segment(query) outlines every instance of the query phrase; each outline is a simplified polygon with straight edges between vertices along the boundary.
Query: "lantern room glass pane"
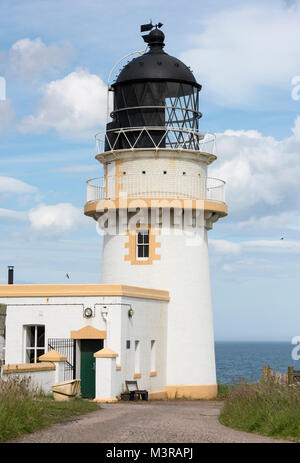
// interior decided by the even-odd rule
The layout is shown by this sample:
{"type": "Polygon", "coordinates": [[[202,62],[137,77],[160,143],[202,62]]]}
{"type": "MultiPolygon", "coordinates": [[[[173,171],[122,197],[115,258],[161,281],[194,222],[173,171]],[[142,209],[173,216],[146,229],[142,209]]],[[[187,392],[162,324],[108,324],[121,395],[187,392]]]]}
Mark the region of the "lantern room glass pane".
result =
{"type": "Polygon", "coordinates": [[[110,150],[112,145],[116,149],[140,148],[167,147],[173,148],[178,147],[197,149],[198,138],[189,132],[198,131],[200,117],[199,106],[199,88],[190,84],[180,82],[160,81],[144,81],[134,82],[120,84],[114,87],[114,110],[111,114],[113,121],[107,125],[107,137],[110,141],[106,145],[105,150],[110,150]],[[118,133],[118,128],[132,128],[126,132],[126,136],[118,133]],[[141,132],[140,127],[146,127],[149,133],[141,132]],[[168,128],[167,135],[165,128],[168,128]]]}

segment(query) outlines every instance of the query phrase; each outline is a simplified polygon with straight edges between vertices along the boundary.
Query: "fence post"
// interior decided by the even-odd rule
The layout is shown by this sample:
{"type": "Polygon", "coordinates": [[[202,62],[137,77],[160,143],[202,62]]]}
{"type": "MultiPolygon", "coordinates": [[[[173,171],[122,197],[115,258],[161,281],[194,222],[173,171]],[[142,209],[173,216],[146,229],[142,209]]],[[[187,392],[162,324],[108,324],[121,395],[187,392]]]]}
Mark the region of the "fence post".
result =
{"type": "Polygon", "coordinates": [[[267,379],[269,374],[269,367],[267,366],[263,366],[262,371],[263,369],[263,379],[267,379]]]}
{"type": "Polygon", "coordinates": [[[288,384],[290,384],[288,385],[293,384],[293,372],[294,368],[293,366],[289,366],[288,369],[288,384]]]}
{"type": "Polygon", "coordinates": [[[275,379],[275,380],[277,384],[281,384],[282,382],[282,374],[280,372],[276,372],[275,379]]]}

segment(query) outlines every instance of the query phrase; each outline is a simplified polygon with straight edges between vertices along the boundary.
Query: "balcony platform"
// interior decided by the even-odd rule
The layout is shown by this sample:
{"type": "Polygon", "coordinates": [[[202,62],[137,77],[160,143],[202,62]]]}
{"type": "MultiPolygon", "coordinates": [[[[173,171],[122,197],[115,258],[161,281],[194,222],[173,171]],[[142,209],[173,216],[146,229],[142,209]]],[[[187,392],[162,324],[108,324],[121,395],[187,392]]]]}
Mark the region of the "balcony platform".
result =
{"type": "Polygon", "coordinates": [[[216,214],[218,218],[226,216],[228,213],[227,203],[223,202],[195,199],[181,199],[163,198],[159,199],[143,198],[119,198],[114,200],[108,200],[90,201],[85,204],[84,209],[84,214],[88,216],[92,217],[96,220],[108,210],[113,209],[121,209],[136,210],[142,208],[163,208],[176,209],[174,208],[185,209],[202,210],[216,214]]]}

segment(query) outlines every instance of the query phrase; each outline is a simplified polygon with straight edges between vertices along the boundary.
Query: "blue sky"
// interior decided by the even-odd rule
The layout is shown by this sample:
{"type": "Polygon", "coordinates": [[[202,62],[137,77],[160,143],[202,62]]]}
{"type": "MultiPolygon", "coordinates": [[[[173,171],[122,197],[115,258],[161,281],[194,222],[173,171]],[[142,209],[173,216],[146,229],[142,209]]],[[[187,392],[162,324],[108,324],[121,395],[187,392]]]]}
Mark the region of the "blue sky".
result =
{"type": "Polygon", "coordinates": [[[51,0],[0,0],[0,74],[6,78],[6,100],[0,100],[0,282],[7,282],[7,265],[15,265],[16,283],[95,283],[99,281],[101,266],[101,238],[96,232],[95,223],[82,214],[85,198],[85,180],[102,175],[101,165],[94,160],[93,135],[104,127],[106,98],[105,87],[110,69],[126,53],[145,48],[139,32],[139,25],[151,20],[164,23],[167,52],[178,57],[191,67],[203,88],[201,93],[202,129],[217,133],[218,161],[210,168],[209,176],[227,180],[228,217],[218,222],[209,234],[213,302],[216,340],[289,340],[300,333],[300,316],[298,291],[300,280],[300,217],[299,213],[300,143],[300,102],[297,91],[297,78],[300,74],[300,7],[296,1],[190,1],[187,6],[181,1],[142,0],[122,2],[51,0]],[[66,281],[66,271],[71,275],[70,280],[66,281]]]}

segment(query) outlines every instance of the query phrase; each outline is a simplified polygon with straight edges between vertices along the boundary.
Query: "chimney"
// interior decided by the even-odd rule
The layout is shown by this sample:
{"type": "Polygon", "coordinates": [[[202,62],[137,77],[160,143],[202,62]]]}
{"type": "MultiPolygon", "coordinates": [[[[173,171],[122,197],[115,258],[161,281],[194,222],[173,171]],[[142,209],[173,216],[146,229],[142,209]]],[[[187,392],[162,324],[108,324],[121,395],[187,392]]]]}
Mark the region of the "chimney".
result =
{"type": "Polygon", "coordinates": [[[8,266],[8,284],[14,284],[14,266],[8,266]]]}

